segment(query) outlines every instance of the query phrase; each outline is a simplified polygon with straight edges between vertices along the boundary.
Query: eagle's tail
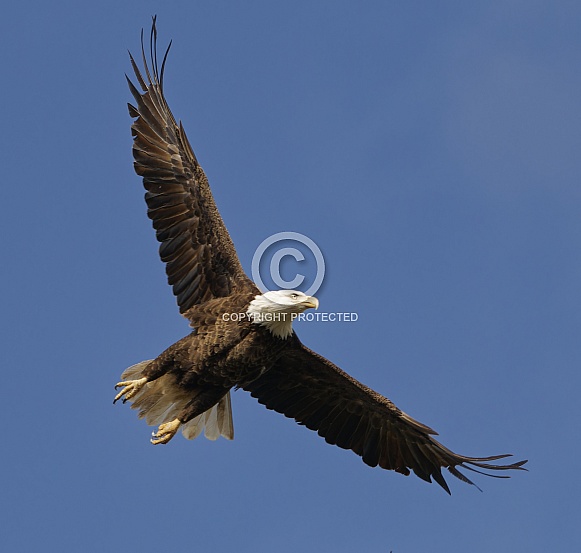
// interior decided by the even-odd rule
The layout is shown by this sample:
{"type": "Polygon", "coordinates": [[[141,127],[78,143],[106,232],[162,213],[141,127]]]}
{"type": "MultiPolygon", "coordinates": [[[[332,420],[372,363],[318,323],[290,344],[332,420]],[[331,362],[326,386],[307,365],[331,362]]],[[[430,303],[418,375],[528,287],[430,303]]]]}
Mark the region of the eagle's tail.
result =
{"type": "MultiPolygon", "coordinates": [[[[148,425],[157,426],[174,420],[185,406],[192,398],[192,392],[186,392],[177,386],[173,374],[167,374],[155,380],[148,382],[129,400],[132,408],[139,409],[139,418],[145,418],[148,425]]],[[[232,441],[234,436],[230,392],[228,392],[216,405],[181,426],[182,433],[188,439],[193,439],[197,437],[204,431],[205,437],[211,440],[215,440],[221,436],[232,441]]],[[[153,361],[147,360],[127,368],[122,375],[123,380],[137,380],[142,377],[142,371],[153,361]]]]}

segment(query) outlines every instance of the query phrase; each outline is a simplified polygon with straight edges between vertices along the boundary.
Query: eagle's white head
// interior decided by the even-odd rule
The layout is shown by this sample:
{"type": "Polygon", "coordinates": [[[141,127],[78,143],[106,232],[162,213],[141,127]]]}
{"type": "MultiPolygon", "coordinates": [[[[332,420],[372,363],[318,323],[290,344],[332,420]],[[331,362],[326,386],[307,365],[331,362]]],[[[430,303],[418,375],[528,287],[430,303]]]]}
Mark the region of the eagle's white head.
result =
{"type": "Polygon", "coordinates": [[[318,308],[319,303],[318,299],[312,296],[308,296],[299,291],[291,290],[280,290],[276,291],[270,291],[261,295],[257,295],[250,303],[247,312],[248,317],[256,324],[264,325],[273,335],[286,340],[292,333],[292,322],[299,314],[310,308],[318,308]]]}

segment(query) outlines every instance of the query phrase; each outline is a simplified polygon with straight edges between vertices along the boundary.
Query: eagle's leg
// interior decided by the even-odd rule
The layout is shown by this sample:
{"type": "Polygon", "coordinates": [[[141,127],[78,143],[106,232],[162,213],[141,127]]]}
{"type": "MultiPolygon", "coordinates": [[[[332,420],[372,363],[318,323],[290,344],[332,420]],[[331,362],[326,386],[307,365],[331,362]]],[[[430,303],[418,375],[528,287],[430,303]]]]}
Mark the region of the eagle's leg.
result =
{"type": "Polygon", "coordinates": [[[230,390],[220,386],[208,386],[198,390],[194,398],[189,402],[175,419],[159,426],[157,432],[152,433],[151,443],[155,445],[168,443],[178,431],[179,427],[216,405],[225,394],[230,390]]]}
{"type": "Polygon", "coordinates": [[[162,355],[158,359],[143,361],[126,369],[122,375],[123,380],[119,382],[115,385],[115,389],[123,388],[115,397],[113,402],[114,404],[121,399],[124,403],[134,397],[143,387],[148,382],[154,381],[164,375],[171,366],[167,361],[167,356],[162,355]]]}
{"type": "Polygon", "coordinates": [[[148,377],[143,377],[136,380],[131,380],[118,382],[115,386],[115,389],[122,388],[122,389],[115,397],[113,403],[115,404],[118,400],[122,399],[123,403],[135,396],[148,381],[148,377]]]}
{"type": "Polygon", "coordinates": [[[158,428],[157,432],[152,432],[152,436],[151,443],[155,445],[161,444],[165,444],[169,442],[177,432],[181,424],[182,424],[178,417],[176,419],[160,425],[158,428]]]}

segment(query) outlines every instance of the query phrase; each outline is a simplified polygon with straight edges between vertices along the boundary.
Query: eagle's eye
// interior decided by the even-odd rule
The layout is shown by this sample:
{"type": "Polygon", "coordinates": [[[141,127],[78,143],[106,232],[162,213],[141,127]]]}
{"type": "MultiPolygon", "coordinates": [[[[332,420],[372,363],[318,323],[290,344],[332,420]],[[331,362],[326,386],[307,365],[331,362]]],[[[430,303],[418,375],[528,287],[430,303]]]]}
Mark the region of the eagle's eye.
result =
{"type": "Polygon", "coordinates": [[[291,299],[295,300],[298,299],[299,295],[298,297],[298,294],[294,293],[290,295],[291,299]]]}

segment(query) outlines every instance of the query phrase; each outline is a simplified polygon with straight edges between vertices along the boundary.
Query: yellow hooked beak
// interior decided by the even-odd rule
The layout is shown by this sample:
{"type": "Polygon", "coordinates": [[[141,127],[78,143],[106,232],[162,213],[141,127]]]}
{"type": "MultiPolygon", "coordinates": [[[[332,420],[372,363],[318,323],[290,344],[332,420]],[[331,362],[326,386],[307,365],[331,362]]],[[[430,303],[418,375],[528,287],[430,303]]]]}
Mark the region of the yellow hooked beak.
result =
{"type": "Polygon", "coordinates": [[[300,303],[307,308],[311,308],[318,309],[319,304],[319,300],[315,297],[313,296],[309,296],[302,302],[300,303]]]}

